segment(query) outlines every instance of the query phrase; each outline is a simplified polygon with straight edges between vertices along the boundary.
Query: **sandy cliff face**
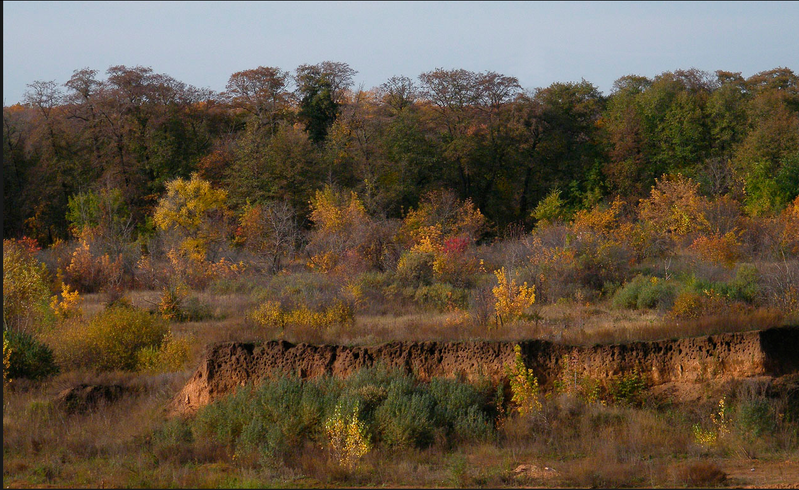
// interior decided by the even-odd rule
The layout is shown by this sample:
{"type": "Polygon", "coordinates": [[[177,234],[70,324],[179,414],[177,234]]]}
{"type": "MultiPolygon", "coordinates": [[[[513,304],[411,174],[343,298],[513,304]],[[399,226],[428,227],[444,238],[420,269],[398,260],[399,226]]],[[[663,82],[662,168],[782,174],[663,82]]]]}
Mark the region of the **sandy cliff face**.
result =
{"type": "MultiPolygon", "coordinates": [[[[470,380],[486,377],[499,382],[505,375],[505,366],[513,363],[515,342],[393,342],[380,345],[351,347],[330,345],[293,344],[283,341],[271,341],[259,344],[231,342],[209,345],[198,369],[183,389],[176,396],[168,409],[174,414],[188,414],[247,383],[283,373],[295,374],[303,378],[330,375],[344,377],[359,369],[380,363],[408,371],[425,380],[435,377],[458,377],[470,380]]],[[[799,327],[782,327],[762,331],[722,334],[703,337],[588,347],[568,346],[537,340],[519,342],[527,366],[533,369],[542,385],[546,386],[556,379],[563,368],[563,358],[568,355],[570,367],[580,375],[602,379],[637,370],[644,373],[654,385],[671,382],[693,382],[721,378],[735,378],[755,376],[778,376],[799,371],[799,327]]]]}

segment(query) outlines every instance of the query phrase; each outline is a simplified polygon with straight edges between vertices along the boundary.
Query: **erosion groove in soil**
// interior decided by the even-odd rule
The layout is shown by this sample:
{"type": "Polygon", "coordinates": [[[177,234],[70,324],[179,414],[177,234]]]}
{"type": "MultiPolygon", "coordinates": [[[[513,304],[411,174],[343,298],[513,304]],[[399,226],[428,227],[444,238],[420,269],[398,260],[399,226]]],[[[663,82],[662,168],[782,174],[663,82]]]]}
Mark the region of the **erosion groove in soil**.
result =
{"type": "Polygon", "coordinates": [[[294,344],[284,341],[272,341],[261,343],[228,342],[208,345],[198,369],[170,404],[169,411],[174,414],[191,414],[201,407],[245,384],[280,374],[293,374],[305,378],[327,375],[345,377],[361,368],[374,366],[379,363],[411,372],[425,380],[434,377],[458,377],[472,381],[484,377],[497,381],[505,377],[505,367],[514,361],[514,345],[518,343],[527,366],[533,369],[541,384],[546,386],[556,379],[564,368],[564,355],[570,359],[569,367],[581,376],[603,379],[635,371],[644,374],[653,385],[671,382],[695,382],[721,378],[738,378],[754,376],[779,376],[799,371],[799,327],[791,326],[758,331],[720,334],[700,337],[612,345],[570,346],[539,340],[516,342],[473,341],[469,342],[394,342],[373,346],[353,346],[294,344]]]}

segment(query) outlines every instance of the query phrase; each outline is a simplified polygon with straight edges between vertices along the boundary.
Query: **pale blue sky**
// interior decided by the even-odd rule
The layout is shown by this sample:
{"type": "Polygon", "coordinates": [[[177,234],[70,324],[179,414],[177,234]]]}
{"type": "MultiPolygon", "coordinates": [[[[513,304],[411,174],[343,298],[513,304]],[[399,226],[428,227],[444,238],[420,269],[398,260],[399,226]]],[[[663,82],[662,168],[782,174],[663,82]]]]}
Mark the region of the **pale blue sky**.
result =
{"type": "Polygon", "coordinates": [[[711,72],[719,69],[742,72],[744,76],[782,66],[799,71],[799,2],[337,2],[3,2],[3,104],[19,102],[27,84],[40,79],[66,83],[74,70],[89,67],[104,73],[111,65],[148,66],[188,84],[221,91],[233,72],[262,66],[276,66],[291,72],[299,65],[327,60],[345,62],[359,72],[354,80],[368,88],[379,85],[395,74],[417,79],[419,74],[438,68],[462,68],[474,71],[491,70],[518,78],[524,88],[544,87],[556,82],[587,80],[607,94],[617,78],[631,73],[652,77],[662,72],[693,67],[711,72]]]}

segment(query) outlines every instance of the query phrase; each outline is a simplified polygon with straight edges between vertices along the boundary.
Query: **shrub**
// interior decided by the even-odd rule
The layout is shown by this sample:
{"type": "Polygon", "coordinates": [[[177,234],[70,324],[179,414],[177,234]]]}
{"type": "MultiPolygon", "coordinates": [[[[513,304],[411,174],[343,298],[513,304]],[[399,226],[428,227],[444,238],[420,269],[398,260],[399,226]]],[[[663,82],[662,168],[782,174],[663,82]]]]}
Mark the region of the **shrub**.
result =
{"type": "Polygon", "coordinates": [[[289,256],[293,253],[299,234],[296,214],[291,204],[285,201],[281,202],[275,202],[252,206],[248,204],[244,209],[239,219],[239,226],[236,231],[237,238],[242,242],[245,248],[255,254],[265,262],[272,273],[280,272],[282,259],[289,256]]]}
{"type": "Polygon", "coordinates": [[[615,292],[612,302],[613,306],[619,308],[624,308],[633,309],[637,308],[638,298],[642,289],[643,289],[648,281],[647,277],[639,275],[626,283],[619,289],[615,292]]]}
{"type": "Polygon", "coordinates": [[[736,274],[733,280],[728,285],[727,295],[730,299],[742,301],[749,303],[755,303],[760,295],[760,290],[759,286],[760,274],[756,266],[749,264],[740,264],[736,270],[736,274]]]}
{"type": "Polygon", "coordinates": [[[433,264],[435,257],[432,252],[410,251],[406,251],[401,255],[397,265],[396,274],[396,278],[400,285],[417,287],[431,284],[434,277],[433,264]]]}
{"type": "Polygon", "coordinates": [[[741,257],[740,249],[741,245],[738,240],[737,234],[732,230],[723,235],[701,235],[695,239],[690,248],[698,253],[702,259],[731,268],[741,257]]]}
{"type": "Polygon", "coordinates": [[[390,447],[398,448],[425,447],[431,445],[434,439],[434,431],[436,427],[434,411],[435,407],[435,400],[429,393],[415,389],[414,383],[408,378],[395,378],[387,388],[388,393],[385,400],[375,411],[375,421],[381,441],[390,447]]]}
{"type": "Polygon", "coordinates": [[[656,179],[656,185],[652,187],[649,198],[640,200],[639,209],[639,215],[642,220],[653,225],[658,232],[682,236],[705,228],[709,225],[702,211],[706,205],[706,201],[698,192],[700,184],[680,174],[675,175],[663,175],[660,179],[656,179]]]}
{"type": "Polygon", "coordinates": [[[744,303],[756,303],[762,296],[760,285],[760,274],[756,267],[752,265],[742,264],[737,268],[735,277],[730,282],[717,282],[701,280],[693,276],[686,282],[686,287],[675,299],[671,312],[674,317],[681,318],[695,318],[705,315],[721,314],[733,307],[745,307],[744,303]]]}
{"type": "Polygon", "coordinates": [[[328,272],[337,267],[344,256],[359,255],[359,249],[369,235],[368,231],[372,222],[361,200],[355,192],[339,192],[328,185],[322,190],[317,190],[310,202],[311,208],[310,220],[314,223],[314,229],[311,234],[307,248],[310,255],[309,266],[324,273],[328,272]]]}
{"type": "Polygon", "coordinates": [[[521,348],[518,344],[514,346],[515,358],[513,366],[506,366],[506,373],[510,381],[510,385],[512,393],[512,400],[517,406],[518,412],[522,415],[541,412],[542,405],[539,399],[539,390],[538,381],[532,369],[526,368],[521,352],[521,348]]]}
{"type": "Polygon", "coordinates": [[[646,387],[646,382],[643,376],[636,370],[631,372],[617,377],[612,380],[610,385],[609,392],[614,402],[622,405],[629,406],[634,405],[638,406],[642,405],[646,387]]]}
{"type": "Polygon", "coordinates": [[[346,289],[346,285],[338,276],[314,273],[299,273],[273,276],[266,287],[255,292],[254,296],[257,301],[270,300],[278,301],[287,309],[304,306],[312,310],[318,311],[325,308],[335,301],[345,300],[347,296],[352,296],[346,289]]]}
{"type": "Polygon", "coordinates": [[[526,311],[535,301],[535,290],[534,286],[527,287],[527,281],[520,285],[516,284],[515,279],[510,278],[504,267],[494,272],[498,282],[497,286],[492,289],[495,299],[495,309],[498,320],[498,323],[510,322],[523,317],[526,311]]]}
{"type": "Polygon", "coordinates": [[[77,290],[71,290],[70,286],[62,282],[61,302],[57,295],[52,297],[50,305],[51,308],[58,319],[63,320],[70,318],[82,316],[83,312],[80,306],[82,299],[77,290]]]}
{"type": "Polygon", "coordinates": [[[211,439],[234,450],[254,450],[271,457],[286,455],[306,441],[331,448],[334,457],[346,467],[352,467],[366,449],[378,444],[391,448],[426,447],[436,442],[483,440],[493,434],[494,429],[486,409],[486,396],[474,387],[457,381],[433,379],[430,383],[424,383],[403,372],[380,367],[358,370],[346,379],[323,377],[307,380],[286,376],[264,380],[257,388],[247,386],[228,397],[203,407],[191,423],[195,439],[211,439]]]}
{"type": "Polygon", "coordinates": [[[679,476],[682,481],[693,487],[706,488],[723,484],[727,479],[727,475],[715,463],[702,461],[693,463],[681,470],[679,476]]]}
{"type": "Polygon", "coordinates": [[[490,327],[490,323],[496,317],[496,313],[494,309],[495,299],[489,286],[481,286],[471,290],[470,297],[470,313],[476,324],[482,327],[486,328],[490,327]]]}
{"type": "Polygon", "coordinates": [[[537,204],[536,208],[532,211],[531,216],[537,220],[539,227],[545,227],[559,221],[566,221],[569,216],[569,212],[566,208],[564,201],[560,199],[561,192],[557,189],[553,189],[546,197],[537,204]]]}
{"type": "Polygon", "coordinates": [[[710,414],[710,420],[713,427],[710,429],[704,429],[701,424],[695,424],[692,428],[695,442],[701,446],[708,447],[715,445],[719,439],[724,437],[729,434],[730,430],[729,409],[726,404],[726,400],[723,396],[720,400],[716,411],[710,414]]]}
{"type": "Polygon", "coordinates": [[[139,357],[138,350],[149,347],[160,347],[168,330],[166,322],[158,316],[141,309],[122,306],[113,306],[99,313],[87,322],[74,322],[64,326],[63,331],[57,334],[55,340],[56,355],[60,363],[72,367],[89,367],[99,371],[122,370],[135,371],[138,367],[139,357]]]}
{"type": "Polygon", "coordinates": [[[12,331],[4,331],[4,379],[12,379],[25,378],[33,380],[39,380],[57,373],[59,369],[54,360],[53,350],[30,334],[26,332],[10,330],[12,331]]]}
{"type": "Polygon", "coordinates": [[[185,301],[183,305],[183,311],[187,321],[201,321],[215,317],[211,307],[208,303],[201,301],[197,296],[190,296],[185,301]]]}
{"type": "Polygon", "coordinates": [[[188,293],[188,289],[185,284],[172,284],[163,289],[159,300],[158,309],[159,314],[169,321],[182,321],[186,319],[182,306],[183,301],[188,293]]]}
{"type": "Polygon", "coordinates": [[[11,366],[11,355],[13,351],[10,345],[8,338],[7,331],[3,330],[3,381],[4,385],[12,380],[8,374],[11,366]]]}
{"type": "Polygon", "coordinates": [[[760,398],[760,399],[749,400],[738,403],[735,412],[735,423],[740,432],[748,439],[756,439],[766,434],[773,432],[777,425],[772,408],[767,399],[760,398]]]}
{"type": "Polygon", "coordinates": [[[285,329],[286,320],[286,316],[279,302],[273,301],[267,301],[262,304],[250,314],[250,318],[259,326],[267,328],[277,328],[281,330],[285,329]]]}
{"type": "Polygon", "coordinates": [[[40,327],[45,320],[49,312],[48,304],[50,299],[48,280],[48,276],[45,265],[37,260],[34,255],[38,247],[32,239],[14,240],[3,240],[3,320],[4,328],[15,330],[27,330],[40,327]]]}
{"type": "Polygon", "coordinates": [[[703,295],[690,291],[683,291],[676,297],[670,313],[674,318],[697,318],[706,313],[705,308],[706,299],[703,295]]]}
{"type": "Polygon", "coordinates": [[[179,417],[175,417],[167,420],[160,426],[153,430],[151,437],[153,453],[160,461],[178,461],[182,463],[195,460],[192,445],[196,441],[189,422],[179,417]]]}
{"type": "Polygon", "coordinates": [[[123,274],[123,258],[120,253],[112,262],[111,256],[107,253],[100,256],[92,252],[89,242],[83,239],[73,253],[69,264],[66,268],[64,275],[64,280],[82,292],[89,293],[95,292],[107,287],[117,286],[122,282],[123,274]]]}
{"type": "Polygon", "coordinates": [[[660,279],[656,277],[652,277],[649,281],[640,291],[638,296],[636,305],[638,309],[648,308],[651,309],[656,308],[662,310],[666,310],[670,308],[673,303],[677,290],[675,282],[660,279]]]}
{"type": "Polygon", "coordinates": [[[177,281],[197,289],[204,289],[214,281],[222,279],[234,279],[245,271],[246,267],[242,261],[235,262],[221,258],[216,262],[199,257],[192,257],[173,249],[166,252],[167,263],[154,264],[153,260],[148,257],[142,257],[137,265],[144,278],[143,282],[151,287],[160,284],[170,284],[177,281]]]}
{"type": "Polygon", "coordinates": [[[561,369],[558,378],[552,383],[556,393],[570,395],[578,397],[588,404],[599,403],[605,405],[603,384],[598,380],[593,378],[581,376],[578,372],[577,367],[579,361],[578,357],[564,354],[561,359],[560,365],[561,369]]]}
{"type": "Polygon", "coordinates": [[[165,336],[160,346],[147,346],[140,349],[137,353],[137,368],[140,370],[154,373],[179,371],[185,366],[190,357],[190,343],[185,337],[175,338],[170,331],[165,336]]]}
{"type": "Polygon", "coordinates": [[[461,202],[454,193],[448,190],[430,191],[421,199],[418,207],[409,211],[403,221],[401,233],[405,241],[409,241],[418,246],[427,241],[429,246],[442,245],[445,239],[455,237],[464,237],[468,243],[472,243],[478,239],[486,227],[486,220],[484,216],[469,198],[461,202]]]}
{"type": "Polygon", "coordinates": [[[535,231],[530,245],[531,251],[529,266],[533,277],[540,286],[541,297],[552,303],[561,298],[599,296],[607,283],[624,281],[633,258],[633,251],[630,245],[606,232],[600,223],[587,223],[587,217],[569,226],[549,227],[535,231]]]}
{"type": "Polygon", "coordinates": [[[321,442],[324,436],[324,422],[333,412],[336,401],[336,386],[329,378],[308,382],[292,377],[282,377],[264,381],[256,390],[249,385],[225,399],[202,408],[198,413],[194,423],[195,432],[200,437],[209,437],[234,449],[257,449],[268,456],[277,456],[298,445],[303,439],[307,438],[321,442]]]}
{"type": "Polygon", "coordinates": [[[364,422],[359,420],[359,410],[357,404],[350,415],[343,415],[340,402],[336,407],[334,413],[325,423],[325,428],[329,441],[329,446],[332,457],[339,465],[349,470],[354,469],[358,461],[370,451],[370,445],[364,422]]]}
{"type": "Polygon", "coordinates": [[[614,294],[612,301],[613,307],[636,309],[650,308],[667,309],[671,307],[674,302],[677,295],[677,285],[674,281],[640,275],[628,282],[614,294]]]}
{"type": "Polygon", "coordinates": [[[468,291],[464,289],[455,287],[446,283],[435,283],[429,286],[420,286],[416,291],[414,298],[417,304],[440,311],[449,311],[458,308],[466,308],[468,296],[468,291]]]}
{"type": "Polygon", "coordinates": [[[214,189],[210,183],[193,174],[189,180],[179,178],[166,183],[167,192],[160,199],[154,213],[153,222],[161,230],[176,230],[180,235],[182,240],[179,245],[180,255],[196,262],[203,262],[225,239],[225,221],[227,212],[227,191],[214,189]]]}
{"type": "Polygon", "coordinates": [[[318,311],[311,310],[308,306],[304,305],[291,309],[283,308],[278,302],[268,301],[262,304],[250,314],[250,318],[258,325],[262,327],[283,329],[288,326],[304,327],[314,329],[320,329],[329,328],[337,325],[342,326],[351,325],[354,321],[354,308],[347,302],[338,300],[318,311]]]}
{"type": "Polygon", "coordinates": [[[409,211],[404,220],[399,235],[400,241],[410,246],[410,250],[401,257],[397,269],[400,280],[407,285],[419,285],[419,279],[427,284],[433,279],[463,287],[470,284],[478,267],[473,245],[485,226],[485,218],[470,200],[459,201],[454,194],[448,191],[429,192],[422,200],[417,209],[409,211]]]}
{"type": "Polygon", "coordinates": [[[435,415],[438,426],[445,428],[448,437],[464,440],[485,440],[494,432],[490,416],[486,413],[485,408],[488,404],[487,395],[476,388],[472,385],[448,379],[435,378],[430,382],[429,389],[435,401],[435,415]]]}

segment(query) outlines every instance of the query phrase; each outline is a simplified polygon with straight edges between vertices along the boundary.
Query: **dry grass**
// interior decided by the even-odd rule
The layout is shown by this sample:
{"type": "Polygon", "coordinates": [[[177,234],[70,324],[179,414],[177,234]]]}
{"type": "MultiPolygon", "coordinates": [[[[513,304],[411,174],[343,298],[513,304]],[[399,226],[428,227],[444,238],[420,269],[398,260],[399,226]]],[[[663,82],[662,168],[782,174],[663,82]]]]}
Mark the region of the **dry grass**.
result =
{"type": "MultiPolygon", "coordinates": [[[[741,467],[746,460],[722,447],[711,452],[712,459],[692,441],[690,428],[703,411],[662,411],[590,404],[566,395],[545,398],[542,412],[528,417],[513,416],[507,419],[494,442],[454,447],[436,444],[426,449],[389,450],[379,447],[370,452],[354,471],[348,472],[333,464],[324,449],[310,444],[298,450],[295,457],[280,461],[262,459],[256,454],[238,454],[208,441],[165,445],[150,437],[163,423],[162,407],[185,380],[185,375],[138,376],[128,373],[107,373],[103,375],[69,373],[40,386],[22,387],[4,396],[4,487],[26,487],[47,485],[105,487],[262,487],[269,486],[334,487],[379,486],[402,487],[618,487],[718,486],[728,484],[727,466],[741,467]],[[78,381],[94,383],[118,383],[145,388],[141,393],[83,415],[65,415],[48,402],[57,391],[78,381]]],[[[776,454],[759,460],[759,465],[778,464],[796,451],[776,454]]],[[[777,473],[763,485],[785,482],[788,474],[777,473]]]]}
{"type": "MultiPolygon", "coordinates": [[[[202,441],[173,445],[155,442],[151,437],[164,423],[163,408],[191,375],[206,344],[219,341],[284,339],[294,342],[353,344],[375,344],[389,341],[516,340],[537,338],[573,344],[613,343],[701,335],[779,325],[785,321],[781,313],[765,309],[734,317],[716,316],[676,322],[652,310],[616,310],[601,304],[555,304],[538,307],[538,321],[522,321],[490,329],[478,325],[467,311],[427,312],[393,303],[382,308],[365,308],[352,325],[319,330],[288,327],[284,332],[252,325],[245,316],[263,298],[264,292],[220,294],[208,291],[190,293],[211,309],[211,318],[169,325],[174,335],[192,339],[192,359],[182,372],[151,376],[134,373],[67,372],[37,386],[19,379],[14,390],[4,390],[3,429],[3,485],[7,487],[55,486],[124,487],[254,487],[288,486],[541,487],[599,487],[710,486],[747,483],[745,471],[729,478],[728,466],[742,467],[755,455],[763,464],[797,456],[797,431],[785,428],[753,442],[735,434],[713,449],[702,449],[693,440],[690,426],[709,414],[714,401],[666,410],[590,405],[567,395],[545,399],[543,412],[533,417],[507,417],[496,440],[486,444],[392,451],[376,447],[353,472],[345,472],[328,461],[326,452],[318,447],[307,446],[291,461],[272,461],[255,454],[235,456],[231,449],[202,441]],[[57,393],[78,383],[124,385],[138,389],[117,402],[84,414],[66,415],[51,403],[57,393]]],[[[154,310],[160,291],[129,291],[126,295],[135,306],[154,310]]],[[[92,317],[104,308],[105,297],[98,293],[84,296],[83,313],[92,317]]],[[[789,481],[789,476],[774,473],[773,478],[759,476],[758,484],[767,486],[789,481]]],[[[762,392],[735,395],[742,400],[761,398],[762,392]]]]}

